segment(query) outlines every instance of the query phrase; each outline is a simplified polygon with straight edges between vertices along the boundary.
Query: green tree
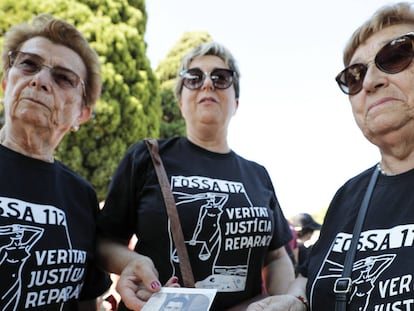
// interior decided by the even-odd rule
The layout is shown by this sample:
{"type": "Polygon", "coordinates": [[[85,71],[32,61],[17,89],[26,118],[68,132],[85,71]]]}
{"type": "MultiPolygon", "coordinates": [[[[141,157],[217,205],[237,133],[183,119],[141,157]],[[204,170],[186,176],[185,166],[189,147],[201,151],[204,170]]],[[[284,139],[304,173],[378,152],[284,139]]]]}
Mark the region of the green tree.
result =
{"type": "Polygon", "coordinates": [[[206,32],[186,32],[171,49],[164,60],[159,63],[156,69],[156,73],[160,82],[161,96],[162,118],[160,126],[160,138],[165,138],[175,136],[185,136],[185,124],[178,106],[174,93],[175,82],[178,70],[182,59],[188,51],[198,45],[212,40],[211,36],[206,32]]]}
{"type": "Polygon", "coordinates": [[[37,14],[47,12],[74,24],[85,36],[97,52],[101,60],[103,88],[102,95],[94,111],[92,119],[83,125],[78,132],[68,134],[62,142],[56,152],[56,157],[91,182],[96,189],[100,200],[104,198],[109,181],[122,156],[131,144],[146,137],[158,137],[161,114],[159,83],[146,56],[146,45],[144,40],[147,18],[144,0],[14,0],[0,0],[0,39],[10,27],[23,21],[29,21],[37,14]]]}

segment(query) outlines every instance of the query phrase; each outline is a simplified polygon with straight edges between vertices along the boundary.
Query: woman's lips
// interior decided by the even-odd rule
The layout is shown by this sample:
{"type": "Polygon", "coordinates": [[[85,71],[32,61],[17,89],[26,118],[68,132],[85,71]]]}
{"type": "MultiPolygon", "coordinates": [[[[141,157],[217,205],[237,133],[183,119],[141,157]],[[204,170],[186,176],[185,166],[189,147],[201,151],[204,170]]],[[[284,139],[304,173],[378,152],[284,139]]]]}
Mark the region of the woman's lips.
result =
{"type": "Polygon", "coordinates": [[[215,102],[216,104],[217,100],[215,98],[211,97],[206,97],[202,98],[199,102],[199,103],[210,102],[215,102]]]}

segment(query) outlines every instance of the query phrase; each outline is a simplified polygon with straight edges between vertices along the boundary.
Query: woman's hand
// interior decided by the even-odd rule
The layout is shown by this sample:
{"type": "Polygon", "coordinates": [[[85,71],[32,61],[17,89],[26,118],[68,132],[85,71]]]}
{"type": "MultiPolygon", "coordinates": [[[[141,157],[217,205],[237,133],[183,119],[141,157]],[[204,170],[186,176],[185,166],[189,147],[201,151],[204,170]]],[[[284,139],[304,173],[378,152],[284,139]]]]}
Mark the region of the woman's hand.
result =
{"type": "Polygon", "coordinates": [[[151,259],[145,256],[140,256],[129,262],[122,272],[117,283],[116,289],[125,305],[132,310],[141,310],[145,303],[151,295],[161,289],[161,285],[158,279],[158,274],[151,259]]]}
{"type": "MultiPolygon", "coordinates": [[[[131,310],[137,311],[141,310],[153,293],[157,292],[162,288],[158,277],[158,273],[154,265],[152,260],[148,257],[137,253],[118,241],[107,238],[100,238],[98,241],[98,256],[100,265],[107,271],[109,271],[119,276],[116,286],[116,290],[120,296],[124,304],[131,310]]],[[[164,285],[168,287],[179,287],[178,281],[177,277],[173,277],[164,285]]]]}
{"type": "MultiPolygon", "coordinates": [[[[132,310],[137,311],[141,310],[147,301],[152,295],[153,293],[157,292],[161,289],[161,285],[157,277],[158,274],[151,259],[141,255],[140,257],[130,262],[121,273],[117,284],[116,289],[126,307],[132,310]]],[[[177,277],[171,277],[164,286],[169,287],[180,287],[177,277]]]]}
{"type": "Polygon", "coordinates": [[[275,296],[270,296],[259,301],[253,303],[249,305],[246,311],[306,311],[307,309],[305,304],[296,297],[292,295],[277,295],[275,296]]]}

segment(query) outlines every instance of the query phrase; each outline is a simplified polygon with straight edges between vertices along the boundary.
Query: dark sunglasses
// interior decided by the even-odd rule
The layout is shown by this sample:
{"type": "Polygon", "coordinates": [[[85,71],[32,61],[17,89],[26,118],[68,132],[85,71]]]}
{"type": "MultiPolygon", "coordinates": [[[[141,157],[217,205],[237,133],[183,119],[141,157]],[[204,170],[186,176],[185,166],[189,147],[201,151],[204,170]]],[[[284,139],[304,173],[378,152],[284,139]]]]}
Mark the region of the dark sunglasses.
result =
{"type": "Polygon", "coordinates": [[[184,70],[180,72],[180,75],[183,79],[183,83],[185,87],[191,90],[195,90],[201,88],[207,76],[209,76],[212,81],[214,87],[218,89],[227,89],[232,85],[234,77],[234,71],[229,69],[219,68],[215,69],[209,73],[205,72],[198,68],[192,68],[190,69],[184,70]]]}
{"type": "MultiPolygon", "coordinates": [[[[394,39],[381,48],[375,57],[374,62],[377,68],[382,71],[389,74],[395,74],[400,72],[407,68],[412,62],[414,54],[413,46],[414,38],[414,32],[410,32],[394,39]]],[[[363,82],[368,68],[367,64],[358,63],[349,66],[339,73],[335,78],[340,88],[345,94],[354,95],[360,92],[363,87],[363,82]]]]}
{"type": "Polygon", "coordinates": [[[42,70],[43,67],[48,68],[53,79],[58,86],[63,89],[68,89],[77,88],[80,82],[82,86],[83,96],[86,97],[85,92],[85,86],[84,82],[76,73],[69,69],[62,67],[57,66],[55,67],[51,67],[44,64],[44,59],[40,56],[36,54],[19,51],[11,51],[8,53],[9,59],[9,63],[10,67],[14,67],[21,71],[25,75],[34,75],[42,70]]]}

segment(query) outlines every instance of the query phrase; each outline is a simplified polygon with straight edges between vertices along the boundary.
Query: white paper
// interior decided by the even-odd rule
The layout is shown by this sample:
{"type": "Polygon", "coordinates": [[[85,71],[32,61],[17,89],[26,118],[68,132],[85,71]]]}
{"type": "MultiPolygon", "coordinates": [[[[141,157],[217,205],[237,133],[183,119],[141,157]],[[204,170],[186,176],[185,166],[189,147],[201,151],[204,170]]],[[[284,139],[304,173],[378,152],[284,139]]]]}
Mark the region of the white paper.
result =
{"type": "Polygon", "coordinates": [[[181,288],[163,287],[160,291],[152,295],[141,311],[209,311],[217,291],[216,289],[185,288],[181,288]]]}

